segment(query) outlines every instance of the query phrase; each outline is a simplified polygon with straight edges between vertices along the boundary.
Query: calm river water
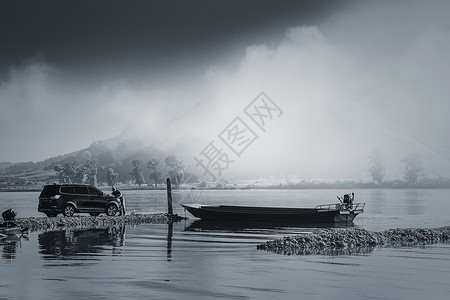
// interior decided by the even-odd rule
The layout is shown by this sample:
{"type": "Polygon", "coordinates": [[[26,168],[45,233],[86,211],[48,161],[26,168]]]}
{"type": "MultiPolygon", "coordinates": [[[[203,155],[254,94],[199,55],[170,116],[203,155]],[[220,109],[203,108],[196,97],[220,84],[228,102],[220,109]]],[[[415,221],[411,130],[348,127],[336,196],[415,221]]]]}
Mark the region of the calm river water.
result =
{"type": "MultiPolygon", "coordinates": [[[[448,299],[450,292],[450,243],[410,248],[377,248],[365,254],[328,256],[324,255],[286,256],[257,250],[256,245],[278,237],[316,230],[316,228],[279,227],[251,228],[206,227],[187,213],[189,220],[169,225],[146,224],[134,226],[103,228],[92,230],[60,230],[31,233],[27,239],[0,241],[2,256],[0,260],[0,299],[385,299],[448,299]]],[[[375,231],[401,227],[437,227],[450,225],[450,190],[355,190],[355,202],[366,202],[365,213],[355,219],[354,226],[375,231]]],[[[234,190],[230,191],[173,191],[174,204],[199,202],[209,204],[231,204],[312,207],[318,204],[334,203],[337,196],[349,191],[339,190],[234,190]]],[[[133,210],[137,213],[165,212],[167,203],[165,191],[123,191],[129,213],[133,210]]],[[[38,192],[2,192],[0,196],[0,212],[12,207],[18,213],[18,217],[45,216],[37,211],[38,192]]],[[[184,216],[182,206],[175,205],[174,212],[184,216]]]]}

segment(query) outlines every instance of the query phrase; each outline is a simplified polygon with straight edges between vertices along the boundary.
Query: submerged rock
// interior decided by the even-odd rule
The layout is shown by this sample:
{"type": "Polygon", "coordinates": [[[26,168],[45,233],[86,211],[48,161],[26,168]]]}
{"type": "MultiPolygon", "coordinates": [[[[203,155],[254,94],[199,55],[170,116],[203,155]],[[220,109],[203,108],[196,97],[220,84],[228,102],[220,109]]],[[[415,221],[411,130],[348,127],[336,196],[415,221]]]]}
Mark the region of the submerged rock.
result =
{"type": "Polygon", "coordinates": [[[86,228],[107,227],[115,225],[134,225],[147,223],[156,224],[164,224],[175,221],[180,221],[182,218],[176,215],[170,215],[162,213],[157,214],[137,214],[121,216],[78,216],[68,217],[60,216],[51,218],[45,217],[41,217],[19,218],[14,221],[16,224],[22,228],[28,228],[33,231],[50,229],[55,228],[86,228]]]}
{"type": "Polygon", "coordinates": [[[430,229],[424,228],[391,229],[379,232],[371,232],[364,229],[328,229],[315,233],[304,235],[299,235],[273,240],[257,246],[257,250],[263,250],[287,255],[300,254],[324,254],[328,255],[343,254],[370,253],[375,246],[388,246],[392,247],[405,246],[411,246],[431,244],[448,241],[450,234],[450,226],[430,229]]]}

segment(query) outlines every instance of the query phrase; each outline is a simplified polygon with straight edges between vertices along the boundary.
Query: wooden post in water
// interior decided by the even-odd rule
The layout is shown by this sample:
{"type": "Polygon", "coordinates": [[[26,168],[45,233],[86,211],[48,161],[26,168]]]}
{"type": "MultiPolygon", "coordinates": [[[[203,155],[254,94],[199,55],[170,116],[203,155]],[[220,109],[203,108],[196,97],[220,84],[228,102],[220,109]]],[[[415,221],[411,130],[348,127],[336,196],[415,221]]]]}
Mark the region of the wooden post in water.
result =
{"type": "Polygon", "coordinates": [[[167,191],[168,209],[168,214],[169,216],[173,215],[172,203],[171,186],[170,178],[167,178],[167,191]]]}

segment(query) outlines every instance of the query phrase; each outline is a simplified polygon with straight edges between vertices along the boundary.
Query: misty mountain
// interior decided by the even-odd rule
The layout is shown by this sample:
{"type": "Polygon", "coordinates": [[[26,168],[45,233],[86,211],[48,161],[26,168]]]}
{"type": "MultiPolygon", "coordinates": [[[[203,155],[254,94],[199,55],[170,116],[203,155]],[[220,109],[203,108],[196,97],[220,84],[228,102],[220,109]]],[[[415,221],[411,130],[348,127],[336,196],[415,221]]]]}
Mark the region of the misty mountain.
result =
{"type": "MultiPolygon", "coordinates": [[[[139,139],[130,137],[125,134],[122,134],[113,138],[106,140],[100,140],[92,143],[89,147],[70,153],[49,158],[42,161],[34,162],[30,161],[26,162],[13,163],[9,162],[1,162],[0,179],[12,178],[33,181],[42,181],[51,182],[57,179],[57,175],[53,168],[58,165],[63,165],[70,162],[76,162],[81,165],[90,160],[97,162],[98,170],[97,178],[99,182],[104,182],[106,173],[108,168],[112,168],[118,175],[118,182],[125,182],[132,179],[130,173],[133,167],[132,160],[143,160],[145,166],[148,160],[157,158],[160,162],[158,168],[163,176],[166,176],[168,169],[163,160],[171,154],[158,149],[139,139]]],[[[144,175],[147,184],[149,180],[148,175],[148,169],[144,169],[144,175]]]]}
{"type": "Polygon", "coordinates": [[[8,167],[14,164],[10,162],[0,162],[0,170],[8,167]]]}

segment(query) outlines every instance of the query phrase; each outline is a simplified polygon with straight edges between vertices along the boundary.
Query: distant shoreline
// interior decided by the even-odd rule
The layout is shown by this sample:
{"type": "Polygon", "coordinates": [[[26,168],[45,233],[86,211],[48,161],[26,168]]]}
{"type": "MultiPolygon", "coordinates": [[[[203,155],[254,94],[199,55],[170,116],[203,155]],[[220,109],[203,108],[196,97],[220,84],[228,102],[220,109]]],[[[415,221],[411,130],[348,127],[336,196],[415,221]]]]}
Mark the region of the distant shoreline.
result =
{"type": "MultiPolygon", "coordinates": [[[[450,189],[450,185],[428,184],[409,185],[405,184],[393,185],[379,185],[359,183],[355,182],[355,183],[342,184],[336,183],[328,184],[324,183],[314,184],[309,183],[307,184],[272,185],[256,184],[250,184],[244,185],[232,184],[201,187],[193,185],[182,185],[178,187],[172,187],[173,190],[325,190],[329,189],[344,190],[362,190],[373,189],[377,190],[388,189],[403,190],[410,189],[450,189]]],[[[120,190],[126,191],[129,190],[145,190],[166,191],[166,185],[164,184],[156,187],[154,186],[115,186],[120,190]]],[[[32,186],[34,187],[0,187],[0,192],[40,192],[44,186],[40,187],[32,186]]],[[[108,186],[98,186],[99,189],[106,190],[111,188],[108,186]]]]}

